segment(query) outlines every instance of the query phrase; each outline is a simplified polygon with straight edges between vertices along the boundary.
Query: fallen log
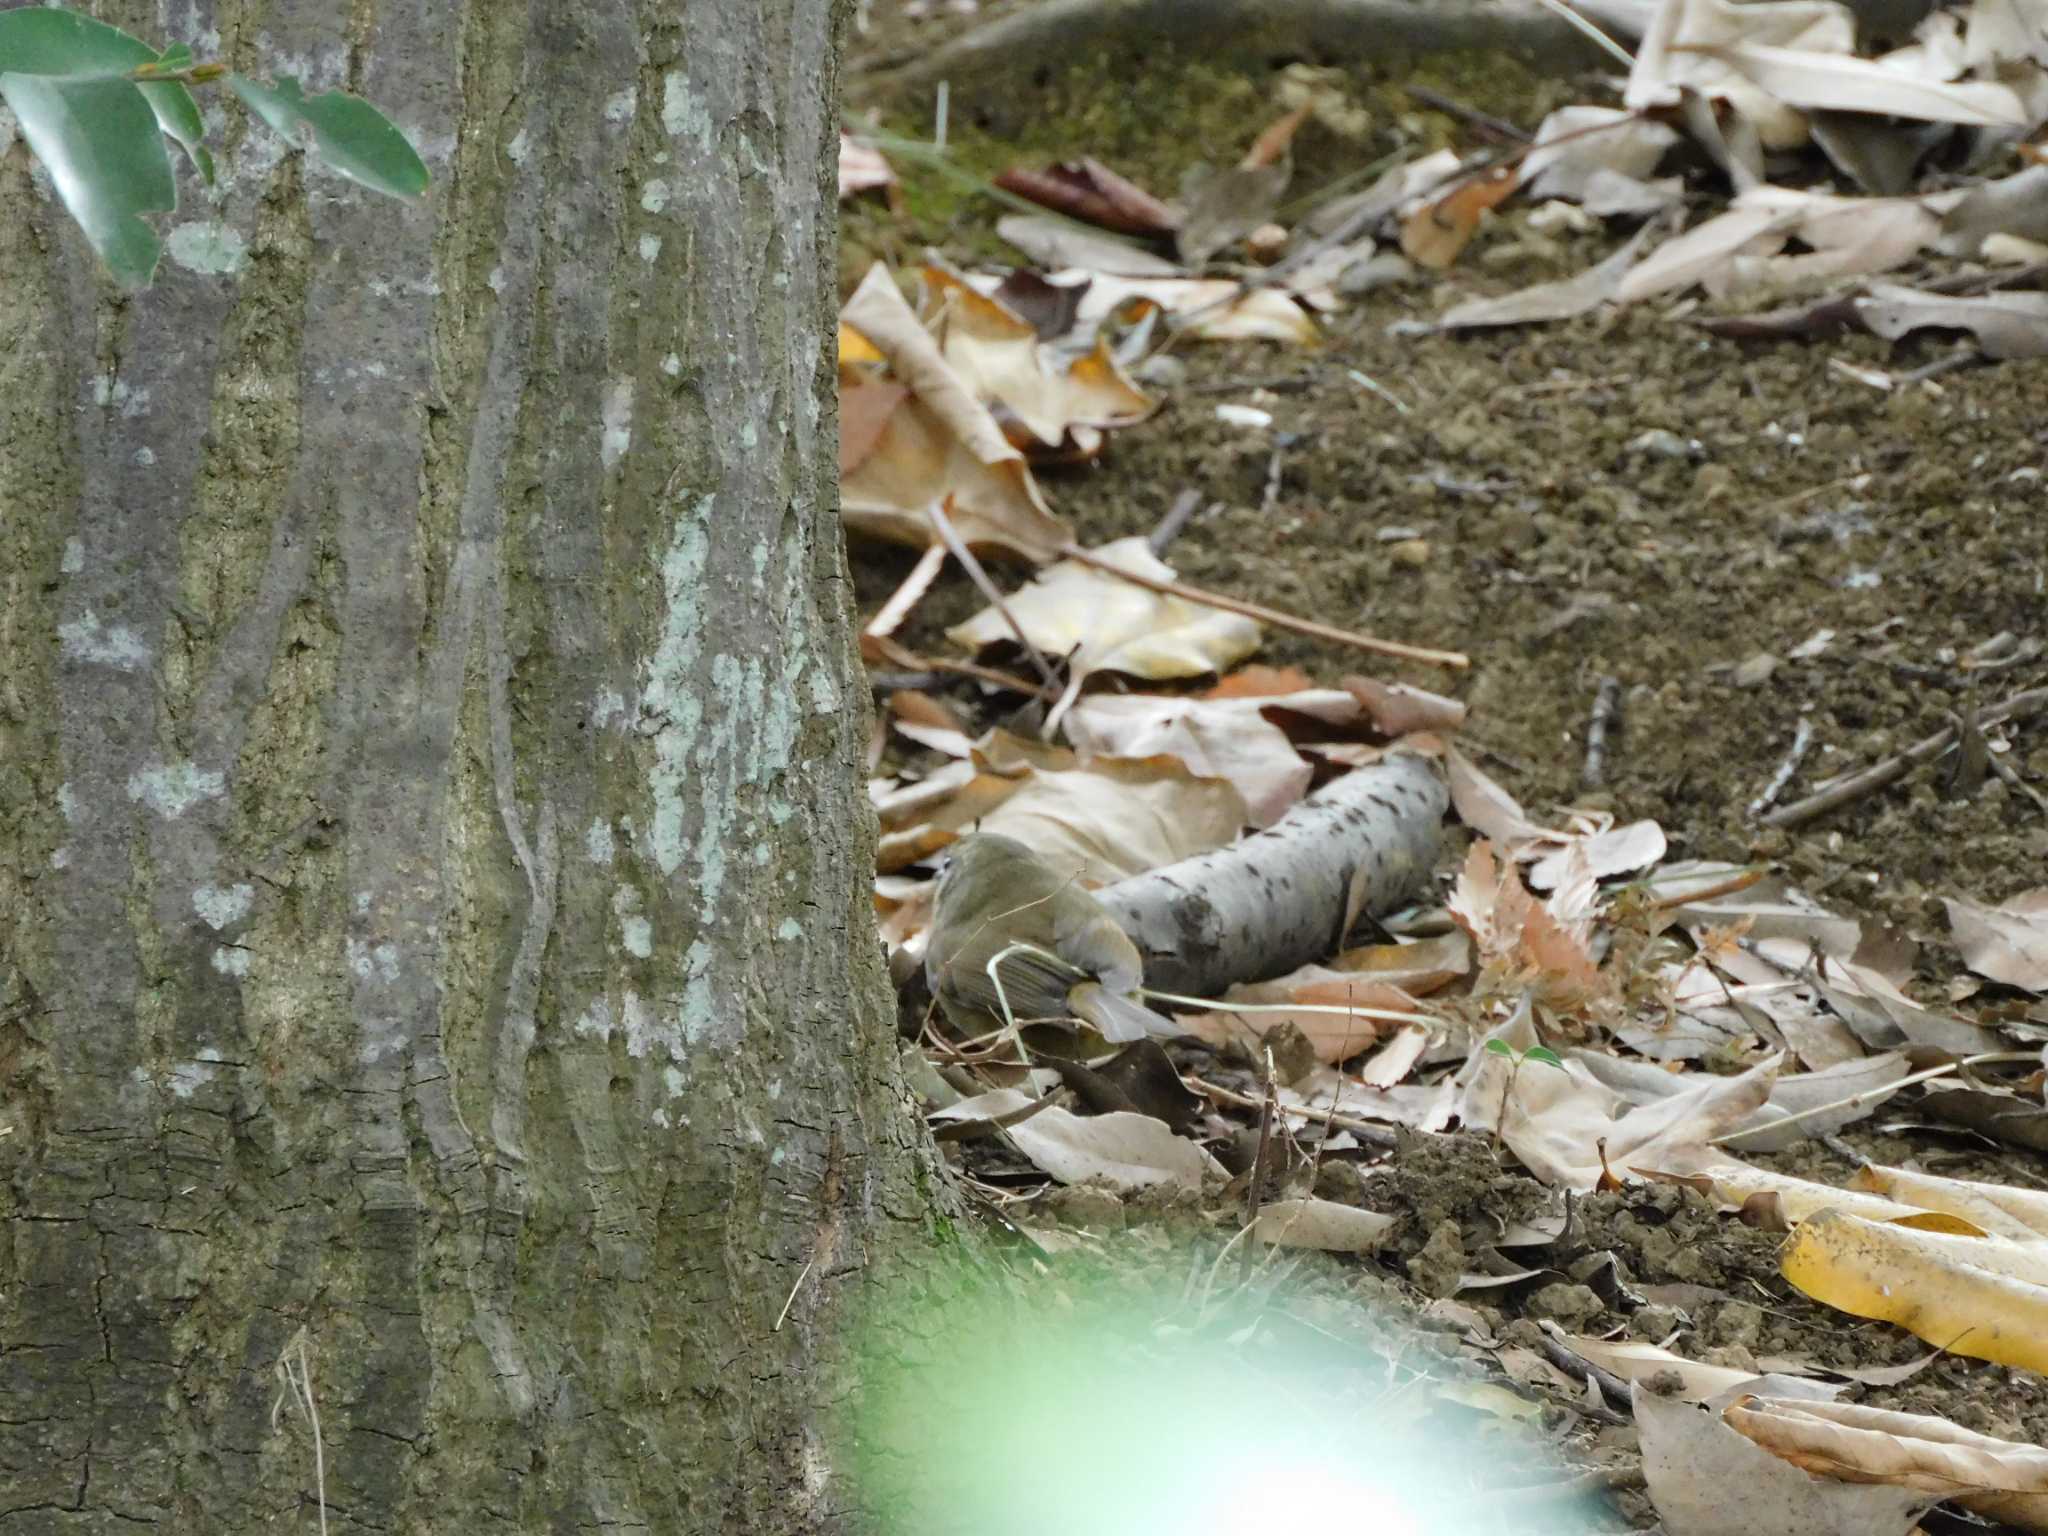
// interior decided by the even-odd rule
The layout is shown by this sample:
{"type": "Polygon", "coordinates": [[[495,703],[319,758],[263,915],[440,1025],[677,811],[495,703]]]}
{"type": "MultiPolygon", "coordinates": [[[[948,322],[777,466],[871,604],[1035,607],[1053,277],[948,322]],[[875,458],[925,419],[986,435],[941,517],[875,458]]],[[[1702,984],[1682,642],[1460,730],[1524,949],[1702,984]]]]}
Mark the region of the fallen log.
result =
{"type": "Polygon", "coordinates": [[[1383,914],[1408,902],[1425,887],[1437,861],[1449,793],[1432,760],[1414,753],[1399,753],[1343,776],[1301,802],[1272,826],[1223,848],[1127,879],[1097,893],[1144,955],[1147,987],[1214,998],[1232,984],[1275,977],[1337,952],[1349,923],[1360,913],[1383,914]]]}

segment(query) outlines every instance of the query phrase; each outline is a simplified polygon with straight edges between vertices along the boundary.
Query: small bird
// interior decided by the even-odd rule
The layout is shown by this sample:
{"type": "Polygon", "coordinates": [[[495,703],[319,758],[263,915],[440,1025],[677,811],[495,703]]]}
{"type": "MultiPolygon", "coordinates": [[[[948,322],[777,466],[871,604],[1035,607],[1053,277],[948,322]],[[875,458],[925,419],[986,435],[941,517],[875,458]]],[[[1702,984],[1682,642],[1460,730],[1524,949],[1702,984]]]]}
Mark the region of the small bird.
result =
{"type": "Polygon", "coordinates": [[[1141,954],[1107,909],[1075,881],[1055,871],[1021,842],[996,834],[977,832],[952,844],[939,880],[925,966],[931,992],[953,1024],[975,1035],[1004,1027],[1002,1003],[987,970],[991,961],[1015,944],[1033,946],[1004,956],[997,967],[1013,1021],[1079,1018],[1112,1043],[1185,1033],[1135,998],[1144,976],[1141,954]]]}

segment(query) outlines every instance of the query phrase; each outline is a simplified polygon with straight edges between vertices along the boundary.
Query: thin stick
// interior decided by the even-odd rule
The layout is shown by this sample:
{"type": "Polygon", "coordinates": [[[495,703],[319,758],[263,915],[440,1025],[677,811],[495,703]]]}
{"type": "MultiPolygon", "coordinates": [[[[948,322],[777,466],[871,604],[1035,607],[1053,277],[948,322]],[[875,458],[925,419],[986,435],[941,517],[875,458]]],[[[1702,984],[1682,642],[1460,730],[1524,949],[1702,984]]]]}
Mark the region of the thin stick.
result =
{"type": "Polygon", "coordinates": [[[1410,415],[1410,407],[1379,382],[1357,369],[1347,369],[1347,375],[1352,382],[1383,400],[1394,408],[1399,415],[1410,415]]]}
{"type": "Polygon", "coordinates": [[[1470,658],[1464,653],[1432,649],[1379,639],[1295,616],[1254,603],[1217,594],[1176,581],[1158,579],[1125,569],[1090,551],[1068,542],[1058,547],[1056,554],[1105,572],[1134,585],[1205,606],[1239,614],[1284,629],[1360,649],[1439,666],[1462,669],[1470,666],[1470,658]]]}
{"type": "Polygon", "coordinates": [[[795,1300],[804,1282],[808,1277],[815,1263],[814,1259],[808,1260],[794,1283],[771,1331],[780,1332],[793,1306],[795,1300]]]}
{"type": "Polygon", "coordinates": [[[1604,674],[1599,679],[1588,728],[1584,763],[1581,774],[1581,786],[1588,789],[1597,789],[1604,781],[1609,734],[1619,717],[1620,684],[1618,678],[1604,674]]]}
{"type": "Polygon", "coordinates": [[[1633,69],[1635,60],[1628,51],[1589,20],[1581,16],[1562,0],[1538,0],[1548,9],[1555,13],[1594,42],[1626,68],[1633,69]]]}
{"type": "MultiPolygon", "coordinates": [[[[1350,1132],[1378,1148],[1390,1148],[1396,1144],[1396,1135],[1390,1128],[1348,1116],[1303,1105],[1292,1105],[1280,1102],[1275,1099],[1276,1111],[1350,1132]]],[[[1194,1091],[1222,1102],[1245,1108],[1261,1108],[1261,1101],[1183,1073],[1183,1081],[1194,1091]]]]}
{"type": "Polygon", "coordinates": [[[1182,491],[1165,516],[1148,537],[1148,546],[1153,554],[1161,557],[1185,528],[1201,505],[1203,497],[1198,490],[1190,488],[1182,491]]]}
{"type": "Polygon", "coordinates": [[[1300,1003],[1258,1004],[1233,1003],[1167,993],[1140,986],[1137,990],[1139,996],[1147,1000],[1167,1002],[1189,1007],[1240,1014],[1263,1013],[1301,1013],[1369,1019],[1406,1024],[1429,1025],[1433,1021],[1428,1015],[1360,1006],[1317,1005],[1300,1003]]]}
{"type": "MultiPolygon", "coordinates": [[[[1854,801],[1898,779],[1914,767],[1938,757],[1954,744],[1957,731],[1949,726],[1885,760],[1836,781],[1804,799],[1762,817],[1762,825],[1781,829],[1795,827],[1854,801]]],[[[2027,718],[2048,706],[2048,686],[2016,694],[1999,705],[1978,715],[1981,727],[2027,718]]]]}
{"type": "Polygon", "coordinates": [[[1405,94],[1421,105],[1457,118],[1489,135],[1506,142],[1526,145],[1532,141],[1532,136],[1513,123],[1490,115],[1437,91],[1423,86],[1408,84],[1403,87],[1405,94]]]}
{"type": "MultiPolygon", "coordinates": [[[[1739,870],[1724,880],[1697,890],[1659,898],[1651,904],[1654,910],[1662,910],[1690,905],[1741,892],[1759,883],[1770,872],[1767,865],[1754,865],[1739,870]]],[[[1639,883],[1644,887],[1653,890],[1660,880],[1654,876],[1639,883]]]]}
{"type": "Polygon", "coordinates": [[[1747,808],[1749,816],[1753,819],[1759,817],[1773,805],[1792,779],[1811,745],[1814,735],[1810,718],[1802,714],[1798,721],[1791,746],[1763,790],[1752,800],[1747,808]]]}
{"type": "Polygon", "coordinates": [[[1997,1052],[1981,1053],[1907,1075],[1894,1081],[1764,1123],[1743,1128],[1710,1139],[1708,1144],[1718,1146],[1750,1136],[1771,1132],[1842,1109],[1856,1107],[1869,1100],[1888,1096],[1900,1089],[1933,1079],[1954,1074],[1969,1066],[2003,1063],[2039,1063],[2040,1056],[2038,1052],[1997,1052]]]}
{"type": "Polygon", "coordinates": [[[927,547],[909,574],[863,629],[864,635],[880,641],[891,637],[930,588],[948,555],[942,543],[927,547]]]}
{"type": "Polygon", "coordinates": [[[1616,1407],[1627,1407],[1631,1401],[1630,1385],[1617,1375],[1579,1353],[1566,1342],[1562,1328],[1546,1318],[1539,1321],[1539,1343],[1545,1354],[1562,1370],[1591,1378],[1605,1398],[1616,1407]]]}
{"type": "Polygon", "coordinates": [[[926,508],[928,516],[946,549],[959,563],[1009,626],[1044,686],[1057,691],[1059,682],[1051,667],[1010,609],[1000,590],[994,584],[979,561],[959,537],[941,503],[934,502],[926,508]]]}
{"type": "MultiPolygon", "coordinates": [[[[1261,1052],[1262,1084],[1258,1141],[1245,1199],[1245,1224],[1248,1229],[1256,1224],[1263,1197],[1263,1190],[1271,1172],[1270,1161],[1277,1102],[1276,1072],[1269,1046],[1261,1052]]],[[[1241,1279],[1248,1275],[1252,1250],[1247,1246],[1241,1266],[1241,1279]]]]}
{"type": "Polygon", "coordinates": [[[907,668],[946,673],[965,677],[1050,703],[1060,697],[1056,691],[1044,688],[1010,673],[975,663],[924,657],[886,636],[877,636],[864,632],[861,638],[864,657],[871,661],[878,657],[907,668]]]}

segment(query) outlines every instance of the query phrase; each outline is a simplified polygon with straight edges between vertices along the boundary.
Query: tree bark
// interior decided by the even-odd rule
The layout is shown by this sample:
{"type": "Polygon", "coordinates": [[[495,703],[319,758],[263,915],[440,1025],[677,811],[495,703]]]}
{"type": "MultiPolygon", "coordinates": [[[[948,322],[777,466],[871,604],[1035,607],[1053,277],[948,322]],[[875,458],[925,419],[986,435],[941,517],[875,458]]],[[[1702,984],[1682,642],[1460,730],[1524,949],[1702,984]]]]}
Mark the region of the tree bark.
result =
{"type": "Polygon", "coordinates": [[[892,1017],[867,898],[873,834],[855,766],[864,736],[838,527],[831,366],[835,7],[827,0],[466,0],[460,4],[120,0],[95,12],[151,40],[368,96],[405,128],[435,177],[420,207],[366,195],[226,109],[218,192],[184,182],[156,287],[130,300],[113,293],[16,140],[0,160],[0,1148],[0,1533],[133,1530],[819,1531],[845,1516],[818,1415],[838,1296],[877,1246],[930,1220],[932,1173],[893,1067],[892,1017]]]}

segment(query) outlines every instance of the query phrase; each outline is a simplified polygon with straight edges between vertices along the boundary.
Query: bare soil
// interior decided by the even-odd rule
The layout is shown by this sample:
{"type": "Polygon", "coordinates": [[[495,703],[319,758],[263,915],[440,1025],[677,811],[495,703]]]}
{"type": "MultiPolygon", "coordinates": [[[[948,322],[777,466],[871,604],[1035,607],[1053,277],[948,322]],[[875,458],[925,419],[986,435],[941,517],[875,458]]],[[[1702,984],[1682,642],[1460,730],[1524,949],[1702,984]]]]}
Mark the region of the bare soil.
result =
{"type": "MultiPolygon", "coordinates": [[[[1099,464],[1042,476],[1050,502],[1092,542],[1150,530],[1185,488],[1209,507],[1170,551],[1184,579],[1348,627],[1472,655],[1466,676],[1389,665],[1275,632],[1262,658],[1328,679],[1361,670],[1456,692],[1497,775],[1533,809],[1595,804],[1662,823],[1678,856],[1777,860],[1813,895],[1921,940],[1924,980],[1936,994],[1955,969],[1940,896],[1997,901],[2044,881],[2048,817],[1993,776],[1956,797],[1937,766],[1789,834],[1761,831],[1747,811],[1807,717],[1817,744],[1785,798],[1942,728],[1971,699],[1954,659],[2002,630],[2029,637],[2048,629],[2048,363],[1964,368],[1886,393],[1847,376],[1836,362],[1905,372],[1946,356],[1951,342],[1744,343],[1716,338],[1656,306],[1564,324],[1456,337],[1391,338],[1388,324],[1581,269],[1616,244],[1615,235],[1532,238],[1519,204],[1486,227],[1451,274],[1371,294],[1334,319],[1316,351],[1242,344],[1181,347],[1188,374],[1156,418],[1117,437],[1099,464]],[[1581,787],[1588,716],[1601,677],[1619,679],[1624,712],[1599,791],[1581,787]],[[1271,411],[1273,431],[1248,431],[1216,419],[1223,401],[1271,411]],[[1405,414],[1351,379],[1355,369],[1401,400],[1405,414]]],[[[1784,1355],[1835,1364],[1890,1365],[1926,1353],[1904,1332],[1818,1309],[1778,1277],[1775,1238],[1713,1214],[1692,1194],[1667,1187],[1593,1197],[1576,1205],[1572,1232],[1526,1261],[1545,1277],[1461,1298],[1506,1330],[1549,1312],[1577,1331],[1666,1338],[1682,1353],[1744,1366],[1784,1355]],[[1573,1278],[1603,1251],[1619,1265],[1605,1280],[1573,1278]]],[[[1228,164],[1271,117],[1277,59],[1208,59],[1027,60],[1001,102],[949,104],[955,161],[984,175],[1013,161],[1092,153],[1165,195],[1198,158],[1228,164]]],[[[1414,80],[1531,130],[1550,105],[1607,98],[1591,80],[1545,80],[1511,57],[1433,59],[1403,78],[1349,77],[1369,126],[1351,139],[1310,124],[1299,145],[1296,191],[1307,196],[1402,144],[1475,143],[1468,128],[1404,95],[1414,80]]],[[[1373,1268],[1423,1302],[1488,1229],[1521,1217],[1538,1192],[1478,1137],[1407,1143],[1365,1198],[1408,1218],[1373,1268]]],[[[903,213],[862,206],[846,217],[846,273],[934,246],[960,262],[992,256],[997,203],[901,163],[910,181],[903,213]]],[[[1852,1394],[2037,1443],[2048,1438],[2048,1384],[2027,1373],[1946,1357],[1900,1385],[1854,1387],[1852,1394]]],[[[1844,1139],[1858,1155],[2039,1187],[2048,1182],[2041,1160],[1975,1141],[1862,1128],[1844,1139]]],[[[856,549],[858,595],[871,609],[908,568],[897,551],[856,549]]],[[[919,615],[920,643],[980,605],[964,581],[933,594],[919,615]]],[[[2008,760],[2027,780],[2048,784],[2048,727],[2017,730],[2008,760]]],[[[929,102],[860,102],[852,103],[904,134],[930,135],[929,102]]],[[[901,52],[923,35],[877,0],[872,50],[901,52]]],[[[2045,680],[2039,661],[1976,682],[1979,705],[2045,680]]],[[[1626,1458],[1630,1431],[1581,1423],[1576,1435],[1600,1456],[1626,1458]]],[[[1819,1146],[1793,1160],[1814,1176],[1846,1177],[1849,1161],[1819,1146]]]]}

